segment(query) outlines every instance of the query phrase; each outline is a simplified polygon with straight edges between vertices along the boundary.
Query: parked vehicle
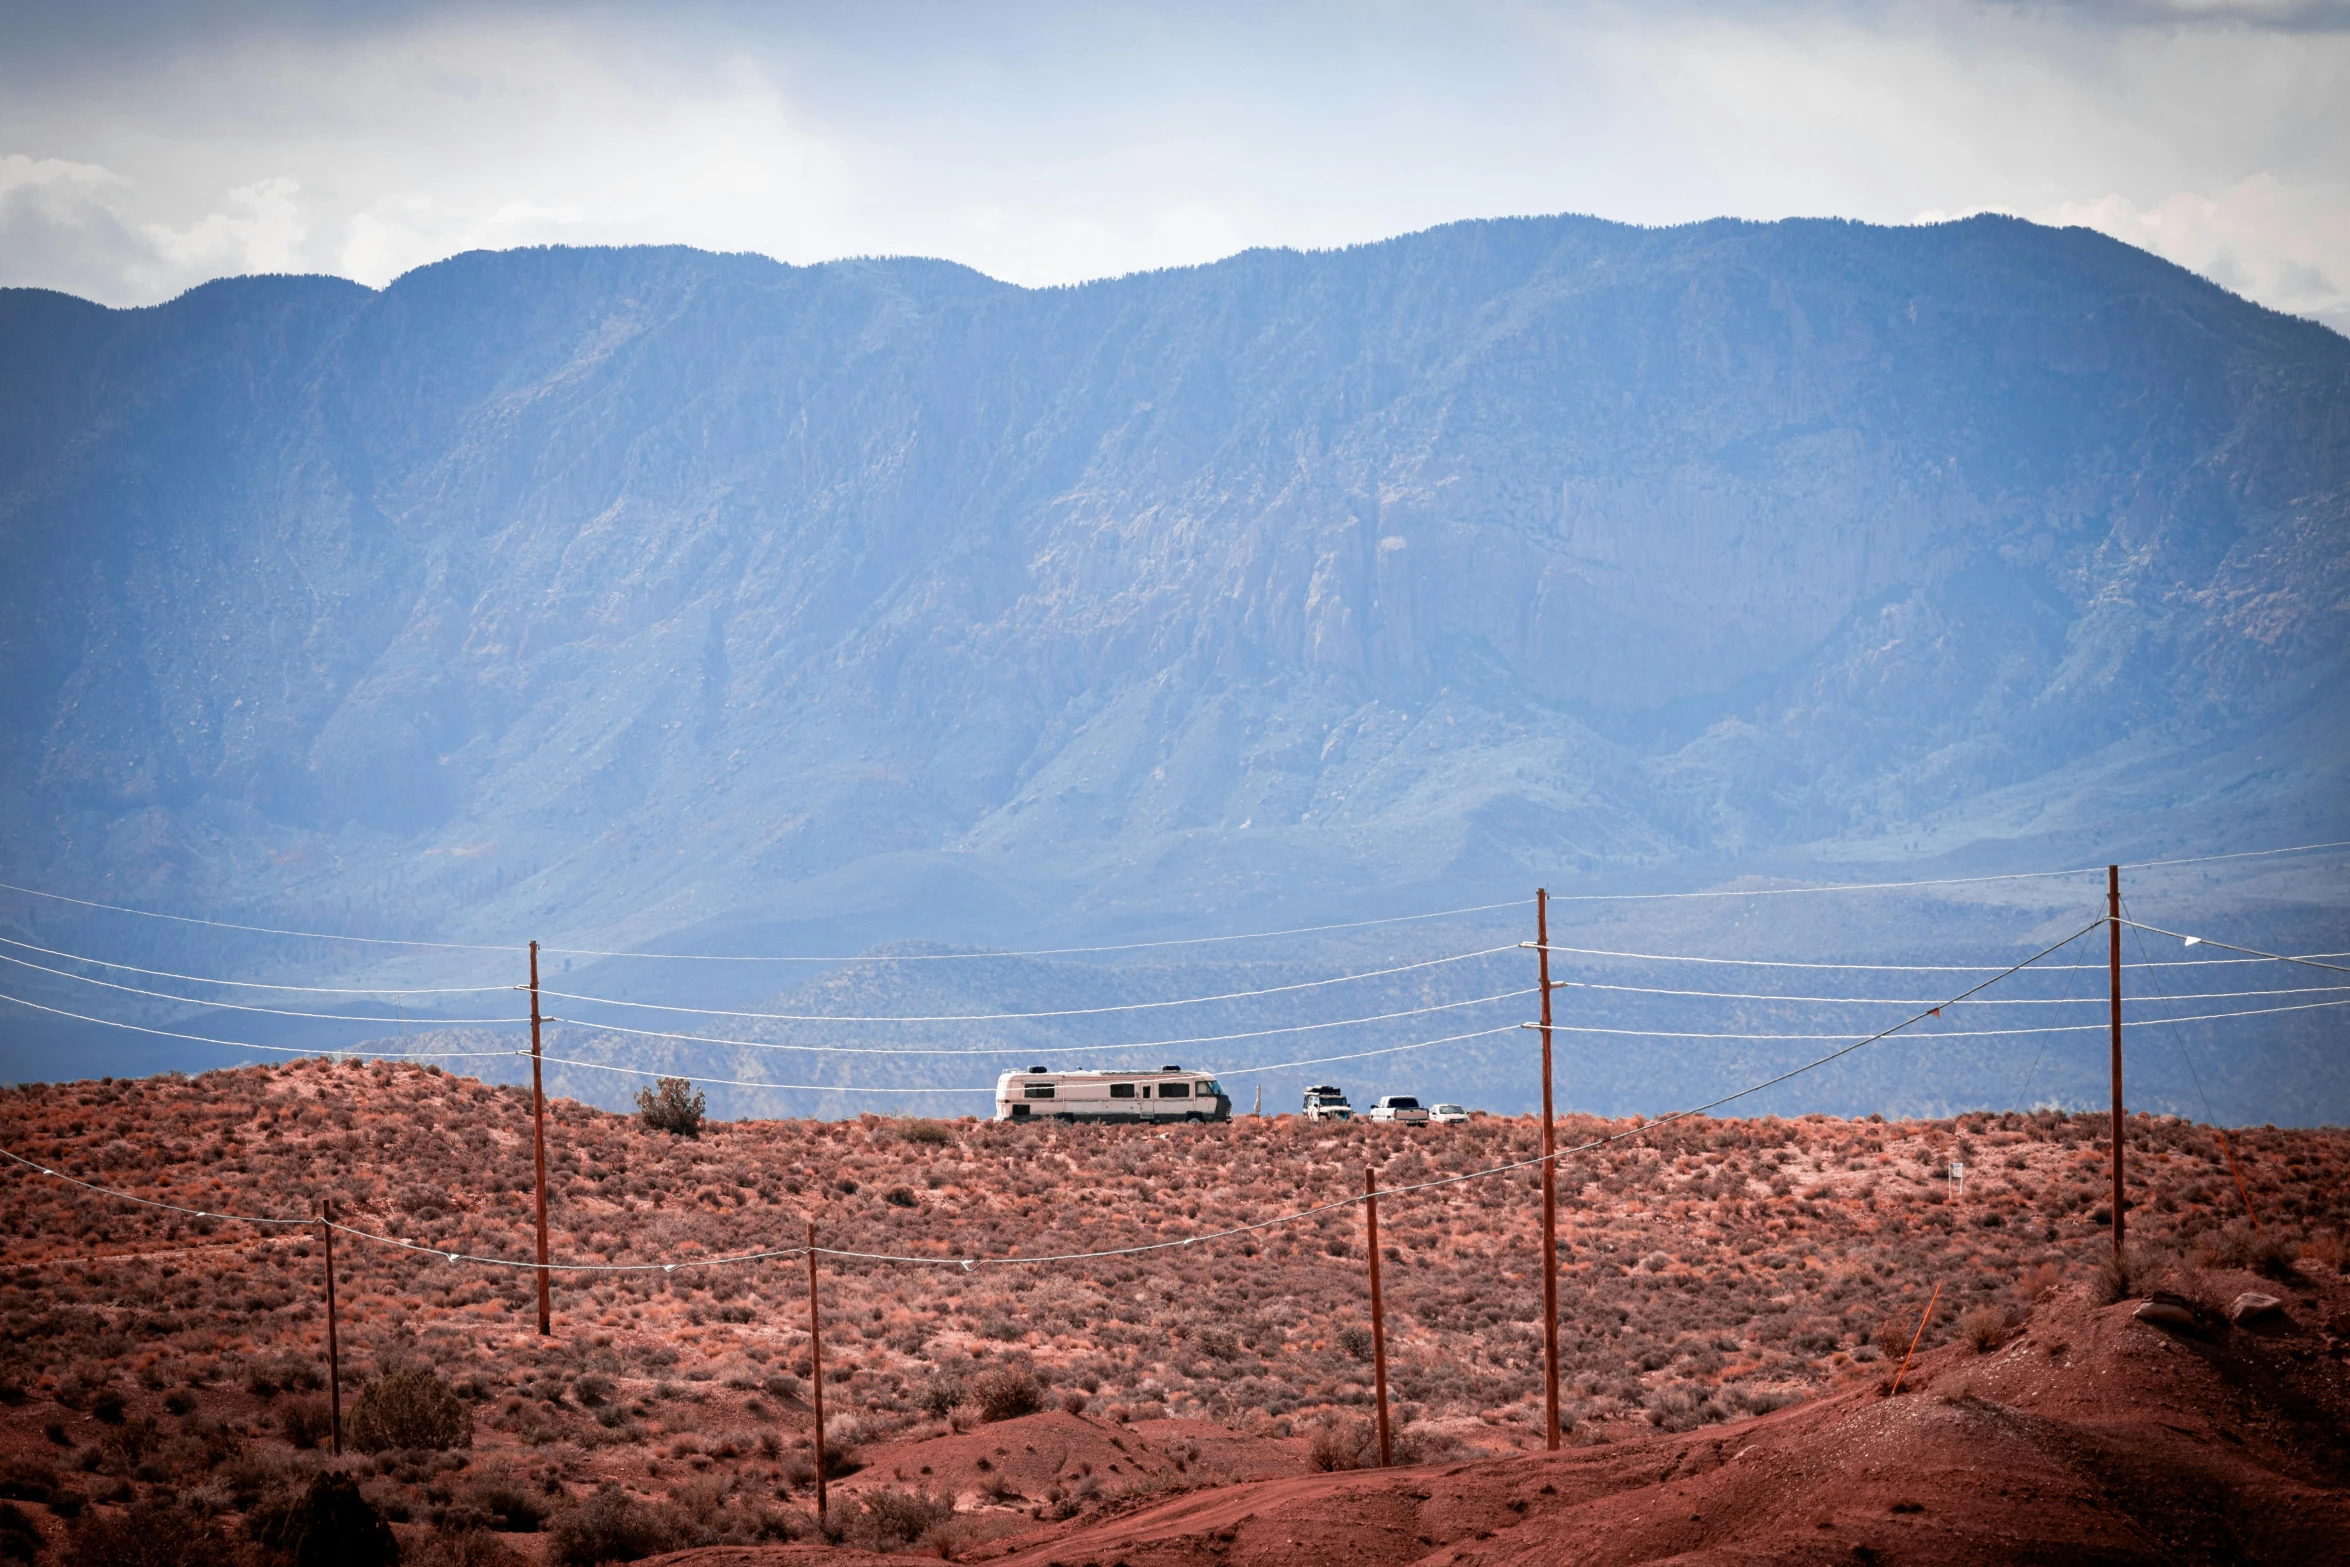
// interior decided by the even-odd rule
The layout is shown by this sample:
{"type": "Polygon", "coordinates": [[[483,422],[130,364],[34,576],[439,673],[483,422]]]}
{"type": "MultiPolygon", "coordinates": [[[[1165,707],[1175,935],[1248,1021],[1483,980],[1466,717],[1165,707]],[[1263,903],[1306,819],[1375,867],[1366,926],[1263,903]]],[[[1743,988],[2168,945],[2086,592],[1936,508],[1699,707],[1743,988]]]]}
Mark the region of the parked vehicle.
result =
{"type": "Polygon", "coordinates": [[[1343,1121],[1352,1119],[1353,1110],[1344,1092],[1335,1085],[1320,1085],[1305,1089],[1302,1115],[1309,1121],[1337,1120],[1343,1121]]]}
{"type": "Polygon", "coordinates": [[[1005,1072],[999,1079],[996,1092],[996,1120],[1107,1121],[1125,1123],[1229,1121],[1232,1101],[1213,1077],[1170,1064],[1157,1070],[1053,1071],[1039,1064],[1024,1072],[1005,1072]]]}
{"type": "Polygon", "coordinates": [[[1424,1125],[1430,1121],[1430,1112],[1421,1105],[1415,1096],[1401,1095],[1388,1095],[1380,1098],[1365,1118],[1370,1121],[1403,1124],[1424,1125]]]}
{"type": "Polygon", "coordinates": [[[1429,1120],[1436,1124],[1461,1124],[1469,1121],[1469,1113],[1462,1105],[1447,1103],[1439,1103],[1430,1108],[1429,1120]]]}

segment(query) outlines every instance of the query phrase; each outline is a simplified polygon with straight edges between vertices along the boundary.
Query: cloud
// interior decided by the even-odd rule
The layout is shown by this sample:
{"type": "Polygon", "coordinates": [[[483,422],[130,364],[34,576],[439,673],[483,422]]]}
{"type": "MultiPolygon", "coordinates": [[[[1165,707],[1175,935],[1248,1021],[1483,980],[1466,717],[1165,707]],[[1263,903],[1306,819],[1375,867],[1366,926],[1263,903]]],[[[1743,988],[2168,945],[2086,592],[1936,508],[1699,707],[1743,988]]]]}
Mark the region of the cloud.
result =
{"type": "Polygon", "coordinates": [[[301,263],[307,230],[297,198],[300,187],[294,180],[278,176],[227,192],[229,202],[243,213],[213,212],[182,231],[160,224],[148,224],[143,231],[159,256],[174,268],[203,272],[264,273],[294,271],[301,263]]]}
{"type": "Polygon", "coordinates": [[[2350,336],[2350,206],[2340,193],[2288,187],[2262,173],[2211,196],[2182,191],[2144,208],[2116,193],[2089,201],[2057,203],[2028,213],[2035,222],[2091,228],[2161,256],[2274,309],[2316,319],[2350,336]]]}

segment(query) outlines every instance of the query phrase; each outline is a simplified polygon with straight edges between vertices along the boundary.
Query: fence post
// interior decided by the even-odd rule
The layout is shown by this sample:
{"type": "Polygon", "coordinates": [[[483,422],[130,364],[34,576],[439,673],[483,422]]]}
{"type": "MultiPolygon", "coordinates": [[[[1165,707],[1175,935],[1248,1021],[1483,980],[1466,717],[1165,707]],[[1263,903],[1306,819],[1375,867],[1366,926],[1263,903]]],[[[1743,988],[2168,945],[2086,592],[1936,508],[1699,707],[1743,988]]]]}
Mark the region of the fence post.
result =
{"type": "Polygon", "coordinates": [[[543,1091],[541,1072],[541,1017],[538,960],[539,945],[534,938],[529,945],[529,981],[531,1009],[532,1078],[536,1223],[536,1261],[538,1332],[543,1336],[551,1336],[551,1310],[547,1216],[547,1189],[543,1091]]]}
{"type": "Polygon", "coordinates": [[[1557,1450],[1561,1442],[1560,1423],[1557,1276],[1555,1133],[1552,1086],[1552,995],[1547,938],[1547,890],[1537,888],[1537,942],[1540,1003],[1542,1102],[1542,1216],[1545,1418],[1545,1448],[1557,1450]]]}
{"type": "Polygon", "coordinates": [[[329,1360],[330,1410],[332,1425],[330,1436],[331,1454],[340,1458],[342,1451],[342,1415],[340,1393],[337,1303],[332,1244],[333,1224],[331,1200],[322,1202],[319,1222],[324,1247],[327,1330],[327,1344],[329,1360]]]}
{"type": "Polygon", "coordinates": [[[1391,1465],[1391,1444],[1385,1350],[1380,1248],[1375,1173],[1367,1166],[1364,1172],[1365,1203],[1368,1246],[1379,1465],[1383,1469],[1391,1465]]]}
{"type": "Polygon", "coordinates": [[[814,1445],[818,1522],[821,1529],[827,1516],[826,1464],[824,1441],[823,1384],[816,1237],[816,1228],[812,1220],[808,1224],[807,1254],[809,1289],[809,1315],[811,1338],[812,1404],[815,1424],[814,1445]]]}

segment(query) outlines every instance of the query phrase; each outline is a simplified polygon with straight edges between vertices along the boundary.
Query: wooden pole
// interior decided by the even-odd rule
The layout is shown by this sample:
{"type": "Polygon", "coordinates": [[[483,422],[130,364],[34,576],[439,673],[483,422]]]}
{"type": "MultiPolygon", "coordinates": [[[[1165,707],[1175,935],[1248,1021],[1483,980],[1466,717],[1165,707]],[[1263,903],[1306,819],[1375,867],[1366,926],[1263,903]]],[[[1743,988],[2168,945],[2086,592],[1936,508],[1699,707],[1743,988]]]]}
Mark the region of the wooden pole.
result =
{"type": "Polygon", "coordinates": [[[827,1514],[827,1490],[824,1438],[823,1386],[816,1236],[816,1228],[812,1220],[808,1224],[807,1258],[809,1281],[809,1316],[811,1339],[812,1402],[815,1425],[814,1444],[818,1521],[822,1527],[827,1514]]]}
{"type": "Polygon", "coordinates": [[[1391,1465],[1391,1440],[1386,1367],[1380,1249],[1375,1173],[1367,1166],[1364,1174],[1371,1305],[1379,1465],[1383,1469],[1391,1465]]]}
{"type": "Polygon", "coordinates": [[[547,1208],[547,1187],[543,1089],[541,1069],[541,1017],[538,960],[539,945],[534,939],[530,944],[530,983],[536,1225],[536,1259],[538,1332],[543,1336],[551,1336],[551,1310],[547,1208]]]}
{"type": "Polygon", "coordinates": [[[325,1255],[325,1273],[331,1428],[330,1439],[332,1456],[340,1457],[342,1450],[342,1419],[339,1370],[339,1345],[335,1278],[332,1247],[333,1225],[331,1201],[322,1203],[320,1223],[325,1255]]]}
{"type": "Polygon", "coordinates": [[[2112,1246],[2115,1269],[2122,1269],[2125,1242],[2124,1175],[2123,1018],[2121,920],[2118,865],[2108,865],[2109,929],[2112,1183],[2112,1246]]]}
{"type": "Polygon", "coordinates": [[[1557,1276],[1555,1130],[1552,1087],[1552,996],[1547,938],[1547,890],[1537,888],[1537,945],[1540,998],[1543,1139],[1542,1216],[1545,1418],[1546,1449],[1557,1450],[1561,1442],[1560,1417],[1557,1276]]]}

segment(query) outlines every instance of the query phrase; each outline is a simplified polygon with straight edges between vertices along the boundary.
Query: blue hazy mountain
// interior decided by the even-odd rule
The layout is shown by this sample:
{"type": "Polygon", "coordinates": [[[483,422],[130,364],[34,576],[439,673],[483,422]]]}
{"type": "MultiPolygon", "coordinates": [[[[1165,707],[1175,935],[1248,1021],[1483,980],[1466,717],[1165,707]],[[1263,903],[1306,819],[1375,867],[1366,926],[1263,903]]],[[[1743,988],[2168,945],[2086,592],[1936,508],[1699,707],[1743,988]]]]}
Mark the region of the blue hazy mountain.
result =
{"type": "Polygon", "coordinates": [[[1995,218],[1895,230],[1825,220],[1652,229],[1550,217],[1462,224],[1330,253],[1251,251],[1214,265],[1038,291],[917,258],[799,266],[671,248],[470,253],[371,289],[309,276],[223,280],[151,309],[111,310],[47,291],[0,290],[0,849],[9,881],[254,922],[496,940],[834,947],[909,935],[1007,943],[1041,933],[1206,929],[1266,909],[1382,912],[1440,895],[1843,862],[2008,866],[2349,835],[2350,343],[2101,236],[1995,218]]]}

